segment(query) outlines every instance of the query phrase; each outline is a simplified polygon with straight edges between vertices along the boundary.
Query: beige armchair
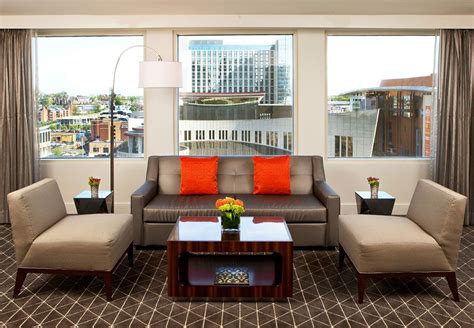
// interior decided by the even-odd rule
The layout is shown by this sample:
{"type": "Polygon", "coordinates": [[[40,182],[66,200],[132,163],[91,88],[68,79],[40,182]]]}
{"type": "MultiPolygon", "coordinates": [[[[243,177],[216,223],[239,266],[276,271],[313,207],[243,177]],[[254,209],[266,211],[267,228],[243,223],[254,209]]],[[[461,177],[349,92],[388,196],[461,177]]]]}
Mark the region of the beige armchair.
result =
{"type": "Polygon", "coordinates": [[[128,252],[129,265],[133,265],[133,235],[132,216],[128,214],[111,214],[67,215],[65,206],[56,181],[52,179],[46,179],[9,194],[8,200],[17,264],[17,274],[13,297],[18,295],[28,272],[73,275],[94,275],[104,279],[107,301],[112,298],[112,273],[122,257],[128,252]]]}
{"type": "Polygon", "coordinates": [[[367,278],[378,277],[400,277],[439,276],[446,277],[455,301],[459,301],[456,278],[457,261],[466,204],[466,197],[444,187],[429,180],[419,180],[413,196],[406,217],[370,215],[339,215],[339,242],[340,266],[342,266],[346,254],[357,271],[358,281],[358,302],[362,304],[367,278]]]}

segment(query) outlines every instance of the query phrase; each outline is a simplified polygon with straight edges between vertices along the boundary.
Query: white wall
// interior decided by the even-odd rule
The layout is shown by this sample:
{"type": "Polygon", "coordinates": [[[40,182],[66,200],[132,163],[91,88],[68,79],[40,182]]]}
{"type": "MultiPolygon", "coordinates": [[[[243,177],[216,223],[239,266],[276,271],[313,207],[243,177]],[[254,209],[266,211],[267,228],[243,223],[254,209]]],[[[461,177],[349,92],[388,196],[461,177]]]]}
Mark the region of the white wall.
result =
{"type": "MultiPolygon", "coordinates": [[[[441,18],[416,16],[416,18],[405,16],[396,19],[391,16],[384,19],[378,16],[353,16],[347,17],[321,16],[319,20],[312,20],[306,16],[297,21],[294,17],[283,17],[263,16],[263,21],[248,17],[237,18],[233,16],[226,21],[220,18],[206,17],[184,19],[180,16],[174,18],[166,17],[162,20],[153,22],[146,16],[142,22],[139,18],[126,16],[121,20],[114,21],[109,16],[93,18],[89,16],[81,19],[77,17],[67,20],[63,17],[55,17],[46,24],[38,18],[28,21],[23,16],[16,20],[10,16],[7,21],[0,15],[0,28],[9,25],[13,27],[71,28],[113,27],[131,29],[145,25],[162,26],[167,22],[172,26],[188,27],[187,32],[192,31],[222,32],[227,27],[252,28],[253,33],[265,28],[265,32],[280,32],[275,26],[285,27],[285,33],[291,26],[295,34],[295,153],[307,155],[316,154],[325,156],[327,147],[326,136],[327,127],[326,94],[326,40],[324,27],[359,28],[395,28],[393,29],[472,26],[472,16],[445,16],[441,18]],[[222,28],[207,28],[221,23],[222,28]],[[237,22],[247,22],[247,25],[237,25],[237,22]],[[314,26],[321,28],[297,28],[314,26]],[[191,30],[192,24],[197,28],[191,30]]],[[[338,159],[325,159],[326,179],[341,196],[342,213],[355,212],[354,190],[369,190],[365,178],[370,175],[381,177],[381,189],[390,193],[397,198],[395,210],[397,214],[405,213],[418,178],[430,178],[430,161],[411,159],[354,159],[350,160],[338,159]]],[[[176,91],[159,89],[145,91],[145,155],[177,153],[176,91]]],[[[44,160],[41,164],[41,176],[57,179],[69,211],[74,213],[73,196],[83,189],[87,188],[87,177],[91,175],[104,177],[104,187],[108,186],[109,164],[107,160],[92,159],[94,160],[44,160]]],[[[125,159],[116,161],[116,212],[129,212],[129,196],[144,180],[146,168],[146,159],[125,159]]],[[[176,30],[168,28],[145,29],[145,41],[147,45],[159,50],[164,60],[176,57],[176,30]]]]}

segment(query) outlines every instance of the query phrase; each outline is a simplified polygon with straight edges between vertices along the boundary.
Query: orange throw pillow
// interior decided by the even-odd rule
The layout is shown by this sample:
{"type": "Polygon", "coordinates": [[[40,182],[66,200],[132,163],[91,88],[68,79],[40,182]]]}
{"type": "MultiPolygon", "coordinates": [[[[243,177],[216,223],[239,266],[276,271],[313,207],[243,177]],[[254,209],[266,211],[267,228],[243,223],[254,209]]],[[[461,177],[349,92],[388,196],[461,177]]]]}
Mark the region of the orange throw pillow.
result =
{"type": "Polygon", "coordinates": [[[290,157],[288,156],[267,157],[253,156],[254,168],[254,189],[253,194],[282,194],[286,195],[291,194],[290,175],[290,157]]]}
{"type": "Polygon", "coordinates": [[[202,158],[184,157],[180,157],[181,165],[181,180],[180,195],[193,195],[214,194],[218,194],[217,177],[218,159],[217,156],[202,158]]]}

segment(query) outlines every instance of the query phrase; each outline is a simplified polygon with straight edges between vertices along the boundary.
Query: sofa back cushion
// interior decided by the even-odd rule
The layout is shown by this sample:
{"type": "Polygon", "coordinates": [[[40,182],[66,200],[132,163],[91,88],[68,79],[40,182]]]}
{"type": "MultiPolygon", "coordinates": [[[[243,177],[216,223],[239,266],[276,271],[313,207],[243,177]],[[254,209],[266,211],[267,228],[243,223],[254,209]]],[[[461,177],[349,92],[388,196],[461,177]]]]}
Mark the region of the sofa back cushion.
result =
{"type": "Polygon", "coordinates": [[[429,180],[422,179],[418,182],[407,213],[407,217],[420,226],[426,232],[434,238],[442,248],[453,270],[455,270],[457,261],[466,204],[466,197],[429,180]]]}
{"type": "Polygon", "coordinates": [[[8,201],[12,231],[17,261],[17,264],[20,265],[34,240],[42,233],[67,215],[65,205],[58,186],[55,180],[51,179],[45,179],[26,187],[8,194],[8,201]]]}
{"type": "MultiPolygon", "coordinates": [[[[227,157],[219,157],[218,168],[218,189],[220,194],[230,195],[239,194],[252,194],[254,189],[253,180],[253,162],[252,157],[241,156],[243,157],[225,156],[227,157]]],[[[302,194],[313,194],[313,159],[320,157],[302,156],[291,156],[290,165],[291,194],[295,195],[302,194]]],[[[158,162],[158,186],[160,194],[179,195],[180,193],[181,173],[179,156],[160,156],[158,162]]],[[[322,171],[320,168],[315,168],[316,172],[322,171]]]]}

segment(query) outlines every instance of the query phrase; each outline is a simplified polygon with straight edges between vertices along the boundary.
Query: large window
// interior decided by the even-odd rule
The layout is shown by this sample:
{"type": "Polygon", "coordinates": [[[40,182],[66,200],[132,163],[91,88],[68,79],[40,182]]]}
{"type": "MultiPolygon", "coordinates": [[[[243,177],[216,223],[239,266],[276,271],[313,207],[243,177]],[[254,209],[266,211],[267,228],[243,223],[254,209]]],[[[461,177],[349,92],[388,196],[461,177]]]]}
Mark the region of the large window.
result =
{"type": "Polygon", "coordinates": [[[293,48],[291,35],[203,35],[201,36],[178,36],[179,59],[183,64],[185,74],[184,87],[180,90],[179,105],[179,153],[183,155],[241,155],[264,154],[292,154],[293,143],[293,48]]]}
{"type": "MultiPolygon", "coordinates": [[[[143,44],[143,36],[71,36],[45,37],[36,38],[38,84],[37,85],[37,112],[39,131],[39,142],[41,158],[83,158],[106,157],[110,156],[110,120],[109,105],[114,67],[120,53],[129,46],[143,44]]],[[[143,157],[144,149],[144,128],[143,91],[138,88],[138,63],[144,59],[142,47],[128,51],[122,58],[117,71],[114,121],[115,131],[114,142],[115,146],[114,150],[117,157],[143,157]]]]}
{"type": "Polygon", "coordinates": [[[386,157],[390,156],[409,157],[431,157],[431,116],[436,36],[348,36],[334,35],[328,37],[327,47],[328,77],[328,157],[386,157]]]}

